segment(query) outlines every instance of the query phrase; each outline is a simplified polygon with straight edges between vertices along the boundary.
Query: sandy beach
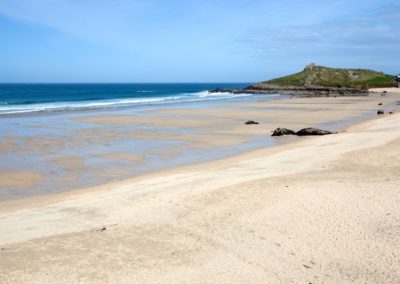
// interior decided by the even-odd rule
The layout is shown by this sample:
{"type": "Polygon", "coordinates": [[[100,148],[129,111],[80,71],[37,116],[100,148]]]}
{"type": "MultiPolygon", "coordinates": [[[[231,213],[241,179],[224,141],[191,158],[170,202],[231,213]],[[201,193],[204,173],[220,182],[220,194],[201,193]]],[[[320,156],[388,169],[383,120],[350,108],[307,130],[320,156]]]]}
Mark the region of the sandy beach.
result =
{"type": "MultiPolygon", "coordinates": [[[[0,202],[0,283],[274,283],[396,283],[400,277],[400,227],[400,174],[400,113],[389,114],[362,121],[334,135],[306,138],[199,164],[170,168],[135,178],[122,180],[79,191],[70,191],[48,196],[41,196],[0,202]]],[[[373,108],[378,109],[377,102],[394,103],[400,95],[399,89],[389,89],[389,96],[380,97],[380,88],[376,94],[366,98],[312,98],[296,99],[296,103],[288,103],[291,99],[262,103],[235,105],[240,110],[204,110],[200,111],[180,109],[157,111],[157,115],[191,115],[194,119],[185,121],[193,130],[206,127],[210,138],[224,125],[220,142],[198,135],[182,135],[190,143],[185,146],[214,147],[215,143],[239,143],[253,135],[265,135],[271,128],[279,126],[299,127],[326,123],[336,118],[348,118],[373,108]],[[272,106],[292,110],[284,122],[269,112],[253,111],[272,106]],[[240,123],[245,118],[259,119],[263,128],[246,128],[238,123],[228,122],[235,118],[240,123]],[[195,115],[211,117],[215,123],[211,130],[207,121],[195,119],[195,115]]],[[[104,124],[144,123],[139,117],[105,116],[75,118],[104,124]]],[[[119,154],[108,158],[143,162],[143,156],[119,154]]],[[[74,168],[81,164],[79,159],[69,157],[62,165],[74,168]]],[[[176,123],[173,116],[161,122],[166,126],[176,123]]],[[[2,180],[3,184],[15,182],[16,172],[8,179],[2,180]]],[[[140,133],[157,136],[166,135],[158,133],[140,133]]],[[[44,177],[30,176],[38,180],[44,177]]]]}
{"type": "Polygon", "coordinates": [[[376,117],[376,111],[381,108],[388,112],[395,109],[398,96],[392,92],[383,98],[379,92],[369,96],[302,98],[260,96],[236,101],[223,101],[169,105],[165,107],[134,108],[121,110],[43,114],[1,118],[0,123],[1,136],[0,141],[0,201],[10,200],[65,192],[92,187],[145,175],[163,170],[230,157],[250,151],[295,141],[297,137],[285,137],[273,138],[269,135],[276,127],[286,127],[296,130],[311,126],[323,128],[334,131],[341,131],[353,124],[376,117]],[[259,125],[243,125],[246,120],[257,120],[259,125]]]}

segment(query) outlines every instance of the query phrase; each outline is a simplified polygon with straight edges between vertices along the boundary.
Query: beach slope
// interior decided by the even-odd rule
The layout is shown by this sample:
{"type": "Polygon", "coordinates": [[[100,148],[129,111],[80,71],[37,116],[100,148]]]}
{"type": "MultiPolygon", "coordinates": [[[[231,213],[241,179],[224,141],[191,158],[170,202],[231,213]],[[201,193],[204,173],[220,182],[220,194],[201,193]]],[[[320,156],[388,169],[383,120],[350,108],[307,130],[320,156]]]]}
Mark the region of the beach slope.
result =
{"type": "Polygon", "coordinates": [[[400,114],[393,114],[362,123],[336,135],[307,138],[291,144],[256,151],[236,157],[111,185],[89,191],[34,200],[22,200],[3,205],[0,210],[0,283],[7,283],[233,283],[259,283],[294,282],[299,283],[394,282],[400,279],[400,229],[399,225],[400,217],[400,114]]]}

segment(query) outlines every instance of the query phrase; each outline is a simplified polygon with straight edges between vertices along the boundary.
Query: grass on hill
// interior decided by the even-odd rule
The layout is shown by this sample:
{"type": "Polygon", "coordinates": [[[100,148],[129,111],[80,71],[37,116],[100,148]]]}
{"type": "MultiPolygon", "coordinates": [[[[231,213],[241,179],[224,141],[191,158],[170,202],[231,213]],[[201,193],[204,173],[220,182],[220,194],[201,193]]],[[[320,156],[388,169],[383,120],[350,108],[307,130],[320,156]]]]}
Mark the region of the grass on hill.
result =
{"type": "Polygon", "coordinates": [[[346,87],[385,87],[394,86],[394,76],[388,75],[381,72],[365,69],[350,69],[332,68],[314,65],[315,64],[310,64],[301,72],[291,75],[263,82],[260,84],[270,84],[286,86],[292,86],[315,85],[335,87],[339,86],[346,87]]]}

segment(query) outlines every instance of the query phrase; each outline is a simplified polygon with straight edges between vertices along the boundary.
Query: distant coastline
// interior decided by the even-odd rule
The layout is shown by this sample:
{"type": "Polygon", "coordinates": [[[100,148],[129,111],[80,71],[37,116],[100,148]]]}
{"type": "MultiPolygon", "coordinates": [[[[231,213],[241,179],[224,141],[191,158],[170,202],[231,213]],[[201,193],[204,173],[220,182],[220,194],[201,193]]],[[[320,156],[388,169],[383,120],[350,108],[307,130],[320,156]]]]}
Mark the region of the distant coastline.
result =
{"type": "Polygon", "coordinates": [[[368,89],[380,87],[393,87],[398,86],[394,80],[395,76],[389,75],[381,72],[365,69],[356,69],[334,68],[319,66],[314,64],[310,64],[305,67],[303,71],[283,77],[250,85],[242,89],[215,89],[211,91],[216,93],[229,92],[236,94],[239,93],[258,93],[267,94],[278,93],[288,95],[309,97],[326,96],[365,96],[369,94],[368,89]]]}

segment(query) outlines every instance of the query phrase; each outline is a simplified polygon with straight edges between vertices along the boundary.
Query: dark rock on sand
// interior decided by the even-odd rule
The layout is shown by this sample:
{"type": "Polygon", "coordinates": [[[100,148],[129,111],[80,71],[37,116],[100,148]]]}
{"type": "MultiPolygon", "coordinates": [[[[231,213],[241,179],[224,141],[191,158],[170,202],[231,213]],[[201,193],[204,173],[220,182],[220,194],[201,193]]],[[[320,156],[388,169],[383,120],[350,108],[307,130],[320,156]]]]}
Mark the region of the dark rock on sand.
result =
{"type": "Polygon", "coordinates": [[[377,113],[377,115],[383,115],[384,114],[384,110],[378,110],[377,113]]]}
{"type": "Polygon", "coordinates": [[[285,128],[278,128],[274,130],[271,136],[276,136],[291,135],[295,135],[295,131],[285,128]]]}
{"type": "Polygon", "coordinates": [[[292,130],[285,128],[278,128],[274,130],[271,136],[276,136],[291,135],[304,136],[323,135],[334,134],[337,132],[333,132],[326,130],[324,130],[316,128],[305,128],[300,130],[296,132],[292,130]]]}
{"type": "Polygon", "coordinates": [[[382,103],[377,104],[380,105],[382,105],[382,103]]]}
{"type": "Polygon", "coordinates": [[[248,125],[253,125],[258,124],[260,123],[252,120],[248,120],[250,121],[246,121],[245,124],[248,125]]]}
{"type": "Polygon", "coordinates": [[[303,129],[302,129],[297,132],[296,133],[297,136],[322,135],[326,135],[333,134],[336,132],[332,132],[327,130],[323,130],[316,128],[305,128],[303,129]]]}

